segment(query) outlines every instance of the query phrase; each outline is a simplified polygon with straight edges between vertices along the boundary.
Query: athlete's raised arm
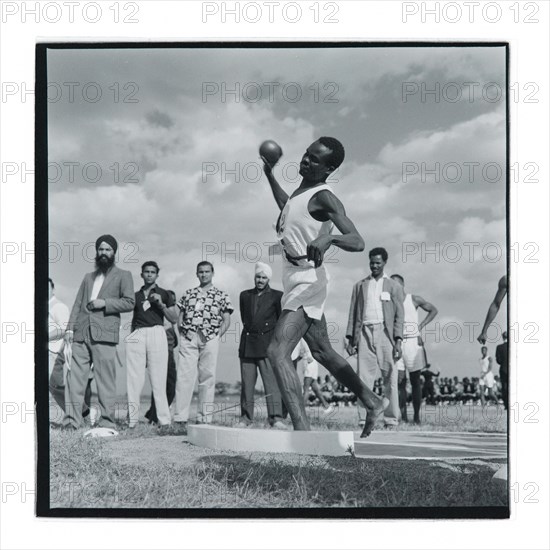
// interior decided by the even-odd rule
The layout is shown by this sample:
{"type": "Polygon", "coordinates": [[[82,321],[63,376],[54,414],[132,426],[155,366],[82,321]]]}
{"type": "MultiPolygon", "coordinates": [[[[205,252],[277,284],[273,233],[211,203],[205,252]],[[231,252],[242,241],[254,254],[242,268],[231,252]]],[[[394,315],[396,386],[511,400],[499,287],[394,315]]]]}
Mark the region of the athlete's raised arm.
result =
{"type": "Polygon", "coordinates": [[[264,163],[264,173],[265,173],[269,183],[275,200],[280,210],[282,210],[288,200],[288,195],[282,188],[275,178],[272,171],[273,167],[268,161],[265,157],[261,156],[261,158],[264,163]]]}
{"type": "Polygon", "coordinates": [[[497,314],[500,308],[501,303],[507,293],[507,276],[505,275],[499,280],[498,287],[496,294],[494,298],[489,307],[485,321],[481,333],[478,337],[478,342],[482,344],[486,344],[487,335],[487,331],[490,325],[493,321],[497,314]]]}

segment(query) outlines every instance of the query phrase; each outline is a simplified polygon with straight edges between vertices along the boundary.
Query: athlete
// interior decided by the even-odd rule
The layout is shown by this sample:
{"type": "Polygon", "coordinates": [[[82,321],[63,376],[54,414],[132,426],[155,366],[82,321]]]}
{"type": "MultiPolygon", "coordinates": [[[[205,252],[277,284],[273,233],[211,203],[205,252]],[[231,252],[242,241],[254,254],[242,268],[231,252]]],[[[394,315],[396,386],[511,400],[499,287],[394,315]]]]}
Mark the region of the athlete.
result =
{"type": "MultiPolygon", "coordinates": [[[[399,380],[400,405],[403,421],[407,423],[406,390],[406,374],[408,371],[411,382],[412,398],[415,424],[420,424],[420,411],[422,399],[421,371],[427,364],[424,346],[421,336],[421,330],[434,319],[438,313],[437,308],[420,296],[406,293],[404,303],[405,318],[404,323],[404,341],[402,345],[402,357],[397,363],[400,376],[399,380]],[[418,307],[427,312],[425,317],[419,324],[418,317],[418,307]]],[[[398,274],[394,274],[390,277],[404,287],[404,278],[398,274]]]]}
{"type": "Polygon", "coordinates": [[[351,220],[346,215],[343,205],[331,190],[326,180],[343,162],[345,154],[342,144],[334,138],[322,137],[307,148],[300,163],[299,173],[303,178],[300,185],[289,197],[274,177],[271,163],[263,156],[264,169],[275,200],[281,212],[276,226],[278,237],[283,249],[283,284],[282,313],[279,318],[267,353],[274,370],[284,402],[290,414],[295,430],[310,430],[310,424],[306,413],[299,379],[291,360],[292,352],[302,337],[309,347],[314,359],[324,366],[335,378],[355,394],[367,410],[367,417],[361,437],[367,437],[389,401],[376,396],[361,380],[347,361],[333,350],[329,340],[324,310],[327,294],[328,274],[323,263],[325,253],[333,245],[350,252],[364,251],[365,244],[351,220]],[[340,231],[341,235],[332,235],[334,225],[340,231]]]}

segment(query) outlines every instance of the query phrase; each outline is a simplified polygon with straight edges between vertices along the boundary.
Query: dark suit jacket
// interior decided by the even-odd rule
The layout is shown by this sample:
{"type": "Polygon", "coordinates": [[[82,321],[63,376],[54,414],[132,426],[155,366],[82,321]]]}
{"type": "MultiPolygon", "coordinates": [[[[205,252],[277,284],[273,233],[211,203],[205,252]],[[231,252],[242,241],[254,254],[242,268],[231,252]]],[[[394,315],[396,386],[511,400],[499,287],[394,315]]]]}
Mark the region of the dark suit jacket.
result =
{"type": "MultiPolygon", "coordinates": [[[[383,285],[383,292],[389,292],[391,300],[382,301],[384,324],[391,341],[394,345],[396,337],[403,338],[404,307],[403,302],[405,297],[403,287],[398,283],[389,278],[384,278],[383,285]]],[[[360,336],[362,329],[364,309],[367,295],[368,277],[355,284],[353,289],[350,307],[346,337],[349,337],[351,345],[358,346],[360,336]]]]}
{"type": "Polygon", "coordinates": [[[264,358],[267,354],[267,348],[270,342],[273,330],[281,313],[281,304],[282,292],[268,287],[260,298],[260,304],[257,313],[254,315],[254,302],[253,297],[257,289],[244,290],[240,295],[240,310],[243,329],[240,340],[239,353],[239,358],[264,358]]]}
{"type": "Polygon", "coordinates": [[[104,281],[97,298],[105,300],[105,308],[97,311],[88,311],[85,306],[89,303],[96,272],[86,274],[79,288],[70,316],[67,328],[74,331],[73,341],[83,342],[89,332],[94,342],[112,343],[117,344],[119,341],[120,313],[133,311],[135,303],[135,299],[132,274],[113,265],[106,274],[104,281]]]}
{"type": "Polygon", "coordinates": [[[508,371],[508,342],[505,342],[497,346],[495,355],[496,361],[500,366],[500,371],[507,373],[508,371]]]}

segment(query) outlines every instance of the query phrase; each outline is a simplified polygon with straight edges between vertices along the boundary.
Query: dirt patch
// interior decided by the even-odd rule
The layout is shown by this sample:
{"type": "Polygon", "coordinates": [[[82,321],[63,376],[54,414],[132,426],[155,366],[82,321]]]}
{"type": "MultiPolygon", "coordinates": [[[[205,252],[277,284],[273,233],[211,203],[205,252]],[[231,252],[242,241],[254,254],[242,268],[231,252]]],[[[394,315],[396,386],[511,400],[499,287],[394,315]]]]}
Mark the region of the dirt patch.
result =
{"type": "Polygon", "coordinates": [[[136,438],[105,441],[104,451],[110,458],[115,459],[123,464],[134,466],[153,466],[161,464],[166,465],[170,464],[185,467],[191,467],[206,456],[210,454],[220,454],[220,452],[194,446],[188,443],[187,437],[160,437],[136,438]]]}

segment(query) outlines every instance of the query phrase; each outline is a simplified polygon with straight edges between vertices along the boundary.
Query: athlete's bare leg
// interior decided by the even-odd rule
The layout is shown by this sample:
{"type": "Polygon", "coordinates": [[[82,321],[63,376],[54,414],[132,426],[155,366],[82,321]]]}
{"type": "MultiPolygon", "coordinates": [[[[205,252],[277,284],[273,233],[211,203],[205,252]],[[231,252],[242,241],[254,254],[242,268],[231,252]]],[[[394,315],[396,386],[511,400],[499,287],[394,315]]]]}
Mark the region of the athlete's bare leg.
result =
{"type": "MultiPolygon", "coordinates": [[[[381,415],[388,403],[387,399],[380,398],[362,382],[349,363],[332,348],[328,335],[325,316],[320,320],[310,320],[309,328],[303,337],[308,345],[314,359],[322,365],[341,383],[356,395],[366,408],[367,414],[365,425],[361,437],[367,437],[371,432],[376,422],[377,418],[381,415]]],[[[305,313],[304,317],[308,319],[305,313]]]]}
{"type": "Polygon", "coordinates": [[[284,310],[279,318],[271,341],[267,351],[267,355],[272,366],[276,377],[283,401],[290,415],[295,430],[310,430],[310,424],[305,409],[303,396],[299,378],[291,358],[292,352],[308,329],[311,322],[301,307],[298,311],[284,310]]]}

